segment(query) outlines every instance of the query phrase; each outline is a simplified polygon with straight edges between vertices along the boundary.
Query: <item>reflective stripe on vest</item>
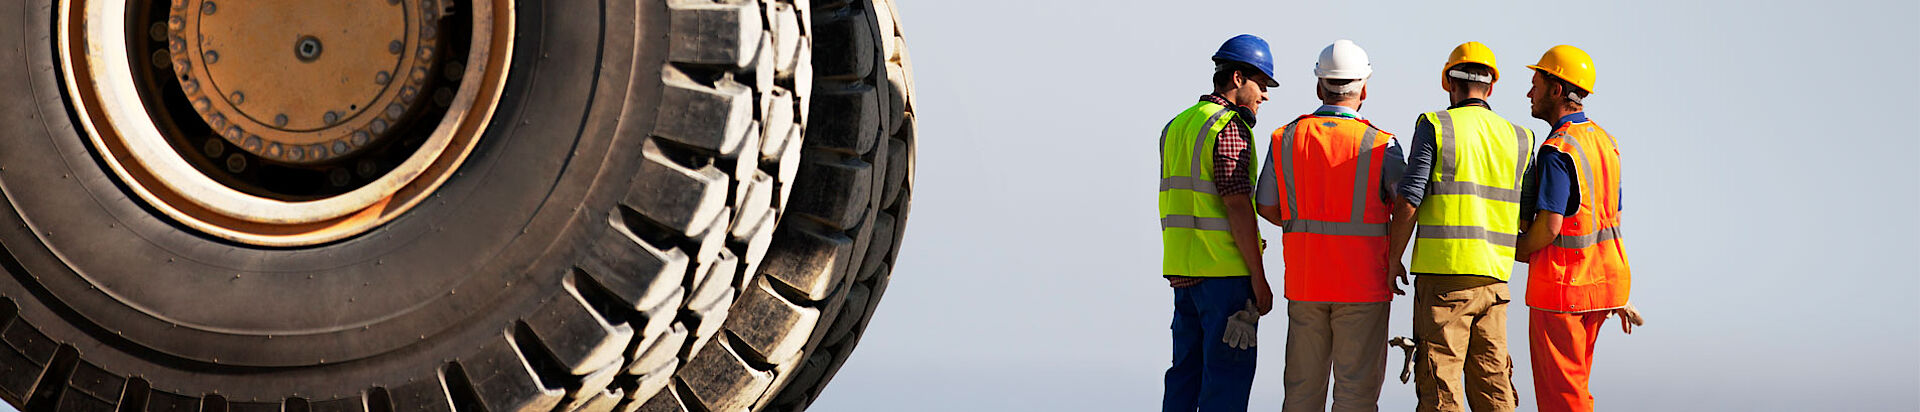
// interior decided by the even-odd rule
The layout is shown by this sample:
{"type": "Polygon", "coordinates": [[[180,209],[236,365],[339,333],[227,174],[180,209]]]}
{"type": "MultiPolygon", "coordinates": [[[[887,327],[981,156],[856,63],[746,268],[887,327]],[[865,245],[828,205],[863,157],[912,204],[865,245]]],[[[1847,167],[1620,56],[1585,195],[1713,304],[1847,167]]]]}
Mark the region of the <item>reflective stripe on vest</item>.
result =
{"type": "Polygon", "coordinates": [[[1235,113],[1221,105],[1203,101],[1194,105],[1169,122],[1160,135],[1162,164],[1159,194],[1161,227],[1163,240],[1163,275],[1211,277],[1244,276],[1248,274],[1245,262],[1232,238],[1223,199],[1219,196],[1212,179],[1213,156],[1219,133],[1234,119],[1235,113]]]}
{"type": "MultiPolygon", "coordinates": [[[[1355,173],[1352,198],[1350,204],[1351,216],[1345,221],[1332,221],[1316,220],[1294,217],[1293,211],[1298,210],[1294,180],[1293,150],[1282,150],[1281,155],[1281,173],[1285,182],[1285,196],[1289,218],[1282,220],[1281,225],[1285,232],[1299,232],[1351,236],[1385,236],[1388,228],[1385,223],[1371,224],[1362,222],[1368,183],[1369,173],[1355,173]]],[[[1362,137],[1359,156],[1354,160],[1358,163],[1357,171],[1370,171],[1376,137],[1380,130],[1369,127],[1362,137]]],[[[1281,131],[1282,140],[1275,149],[1291,148],[1296,134],[1294,124],[1290,124],[1281,131]]]]}
{"type": "Polygon", "coordinates": [[[1617,308],[1626,305],[1630,293],[1631,275],[1624,250],[1619,208],[1619,156],[1613,137],[1590,122],[1562,124],[1544,144],[1570,155],[1579,180],[1580,204],[1574,215],[1563,218],[1562,228],[1553,242],[1529,258],[1529,282],[1527,292],[1527,305],[1537,309],[1558,312],[1587,312],[1617,308]]]}
{"type": "Polygon", "coordinates": [[[1507,121],[1484,107],[1466,106],[1422,115],[1435,129],[1437,158],[1427,188],[1427,194],[1418,210],[1418,225],[1411,271],[1423,273],[1481,275],[1507,281],[1510,277],[1518,230],[1520,186],[1534,146],[1533,136],[1529,130],[1507,121]]]}
{"type": "Polygon", "coordinates": [[[1309,115],[1300,117],[1273,135],[1272,154],[1280,164],[1275,170],[1285,200],[1279,222],[1285,233],[1283,240],[1285,298],[1295,302],[1352,303],[1386,302],[1392,297],[1384,282],[1386,264],[1388,207],[1382,198],[1386,147],[1393,137],[1363,120],[1343,117],[1309,115]]]}

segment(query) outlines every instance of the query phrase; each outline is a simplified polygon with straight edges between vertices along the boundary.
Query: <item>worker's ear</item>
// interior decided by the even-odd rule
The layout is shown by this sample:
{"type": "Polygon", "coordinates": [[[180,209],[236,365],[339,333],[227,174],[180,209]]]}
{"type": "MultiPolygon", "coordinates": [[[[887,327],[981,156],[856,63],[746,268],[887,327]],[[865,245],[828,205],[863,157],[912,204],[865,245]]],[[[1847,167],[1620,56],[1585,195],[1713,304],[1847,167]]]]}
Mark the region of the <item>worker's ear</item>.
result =
{"type": "Polygon", "coordinates": [[[1363,84],[1362,88],[1360,92],[1360,100],[1365,101],[1368,97],[1368,89],[1370,85],[1363,84]]]}

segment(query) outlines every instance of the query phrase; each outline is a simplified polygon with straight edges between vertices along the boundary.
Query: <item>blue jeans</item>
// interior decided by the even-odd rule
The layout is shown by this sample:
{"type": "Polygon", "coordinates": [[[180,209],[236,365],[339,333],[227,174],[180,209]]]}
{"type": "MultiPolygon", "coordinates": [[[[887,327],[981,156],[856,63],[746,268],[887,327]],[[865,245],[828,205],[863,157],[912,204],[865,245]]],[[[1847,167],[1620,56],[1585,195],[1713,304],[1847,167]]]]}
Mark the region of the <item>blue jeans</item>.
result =
{"type": "Polygon", "coordinates": [[[1172,323],[1173,351],[1172,366],[1166,371],[1163,411],[1246,412],[1255,370],[1257,346],[1242,350],[1230,347],[1223,340],[1223,333],[1230,316],[1244,309],[1251,296],[1250,277],[1208,278],[1192,286],[1174,289],[1174,313],[1172,323]]]}

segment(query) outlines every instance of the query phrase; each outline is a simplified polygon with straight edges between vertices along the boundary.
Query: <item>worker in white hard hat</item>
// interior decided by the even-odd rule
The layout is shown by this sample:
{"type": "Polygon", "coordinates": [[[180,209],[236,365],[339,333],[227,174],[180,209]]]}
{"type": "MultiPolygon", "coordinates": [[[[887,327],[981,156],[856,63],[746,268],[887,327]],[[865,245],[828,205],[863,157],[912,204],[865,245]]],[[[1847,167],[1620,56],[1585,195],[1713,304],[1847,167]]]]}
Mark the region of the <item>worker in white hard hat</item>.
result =
{"type": "Polygon", "coordinates": [[[1284,411],[1326,411],[1331,374],[1333,411],[1375,411],[1384,379],[1391,300],[1387,233],[1391,192],[1405,165],[1394,135],[1381,130],[1359,114],[1372,70],[1366,52],[1351,41],[1341,39],[1323,49],[1315,66],[1317,109],[1297,118],[1273,134],[1256,196],[1260,216],[1283,229],[1284,289],[1288,319],[1284,376],[1284,411]]]}
{"type": "Polygon", "coordinates": [[[1441,69],[1442,85],[1450,104],[1447,109],[1418,116],[1406,170],[1396,191],[1389,255],[1394,257],[1391,270],[1403,284],[1409,268],[1399,262],[1417,226],[1411,269],[1414,274],[1413,330],[1416,346],[1413,372],[1419,411],[1463,411],[1467,405],[1474,411],[1512,411],[1519,401],[1511,383],[1512,363],[1508,349],[1506,311],[1511,298],[1508,286],[1519,228],[1521,179],[1535,146],[1533,133],[1498,116],[1486,101],[1500,75],[1492,51],[1476,41],[1456,46],[1441,69]]]}

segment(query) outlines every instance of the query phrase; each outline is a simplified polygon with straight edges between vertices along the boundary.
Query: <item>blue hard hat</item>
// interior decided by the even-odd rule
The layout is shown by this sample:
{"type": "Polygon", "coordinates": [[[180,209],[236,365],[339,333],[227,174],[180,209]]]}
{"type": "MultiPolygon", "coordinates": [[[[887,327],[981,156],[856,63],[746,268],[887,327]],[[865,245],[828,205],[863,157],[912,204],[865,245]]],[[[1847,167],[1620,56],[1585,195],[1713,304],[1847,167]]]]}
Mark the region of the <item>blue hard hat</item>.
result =
{"type": "Polygon", "coordinates": [[[1243,63],[1255,67],[1268,77],[1267,82],[1267,87],[1277,87],[1278,83],[1274,78],[1273,63],[1269,46],[1267,42],[1259,37],[1249,34],[1242,34],[1225,41],[1211,59],[1217,62],[1226,61],[1243,63]]]}

